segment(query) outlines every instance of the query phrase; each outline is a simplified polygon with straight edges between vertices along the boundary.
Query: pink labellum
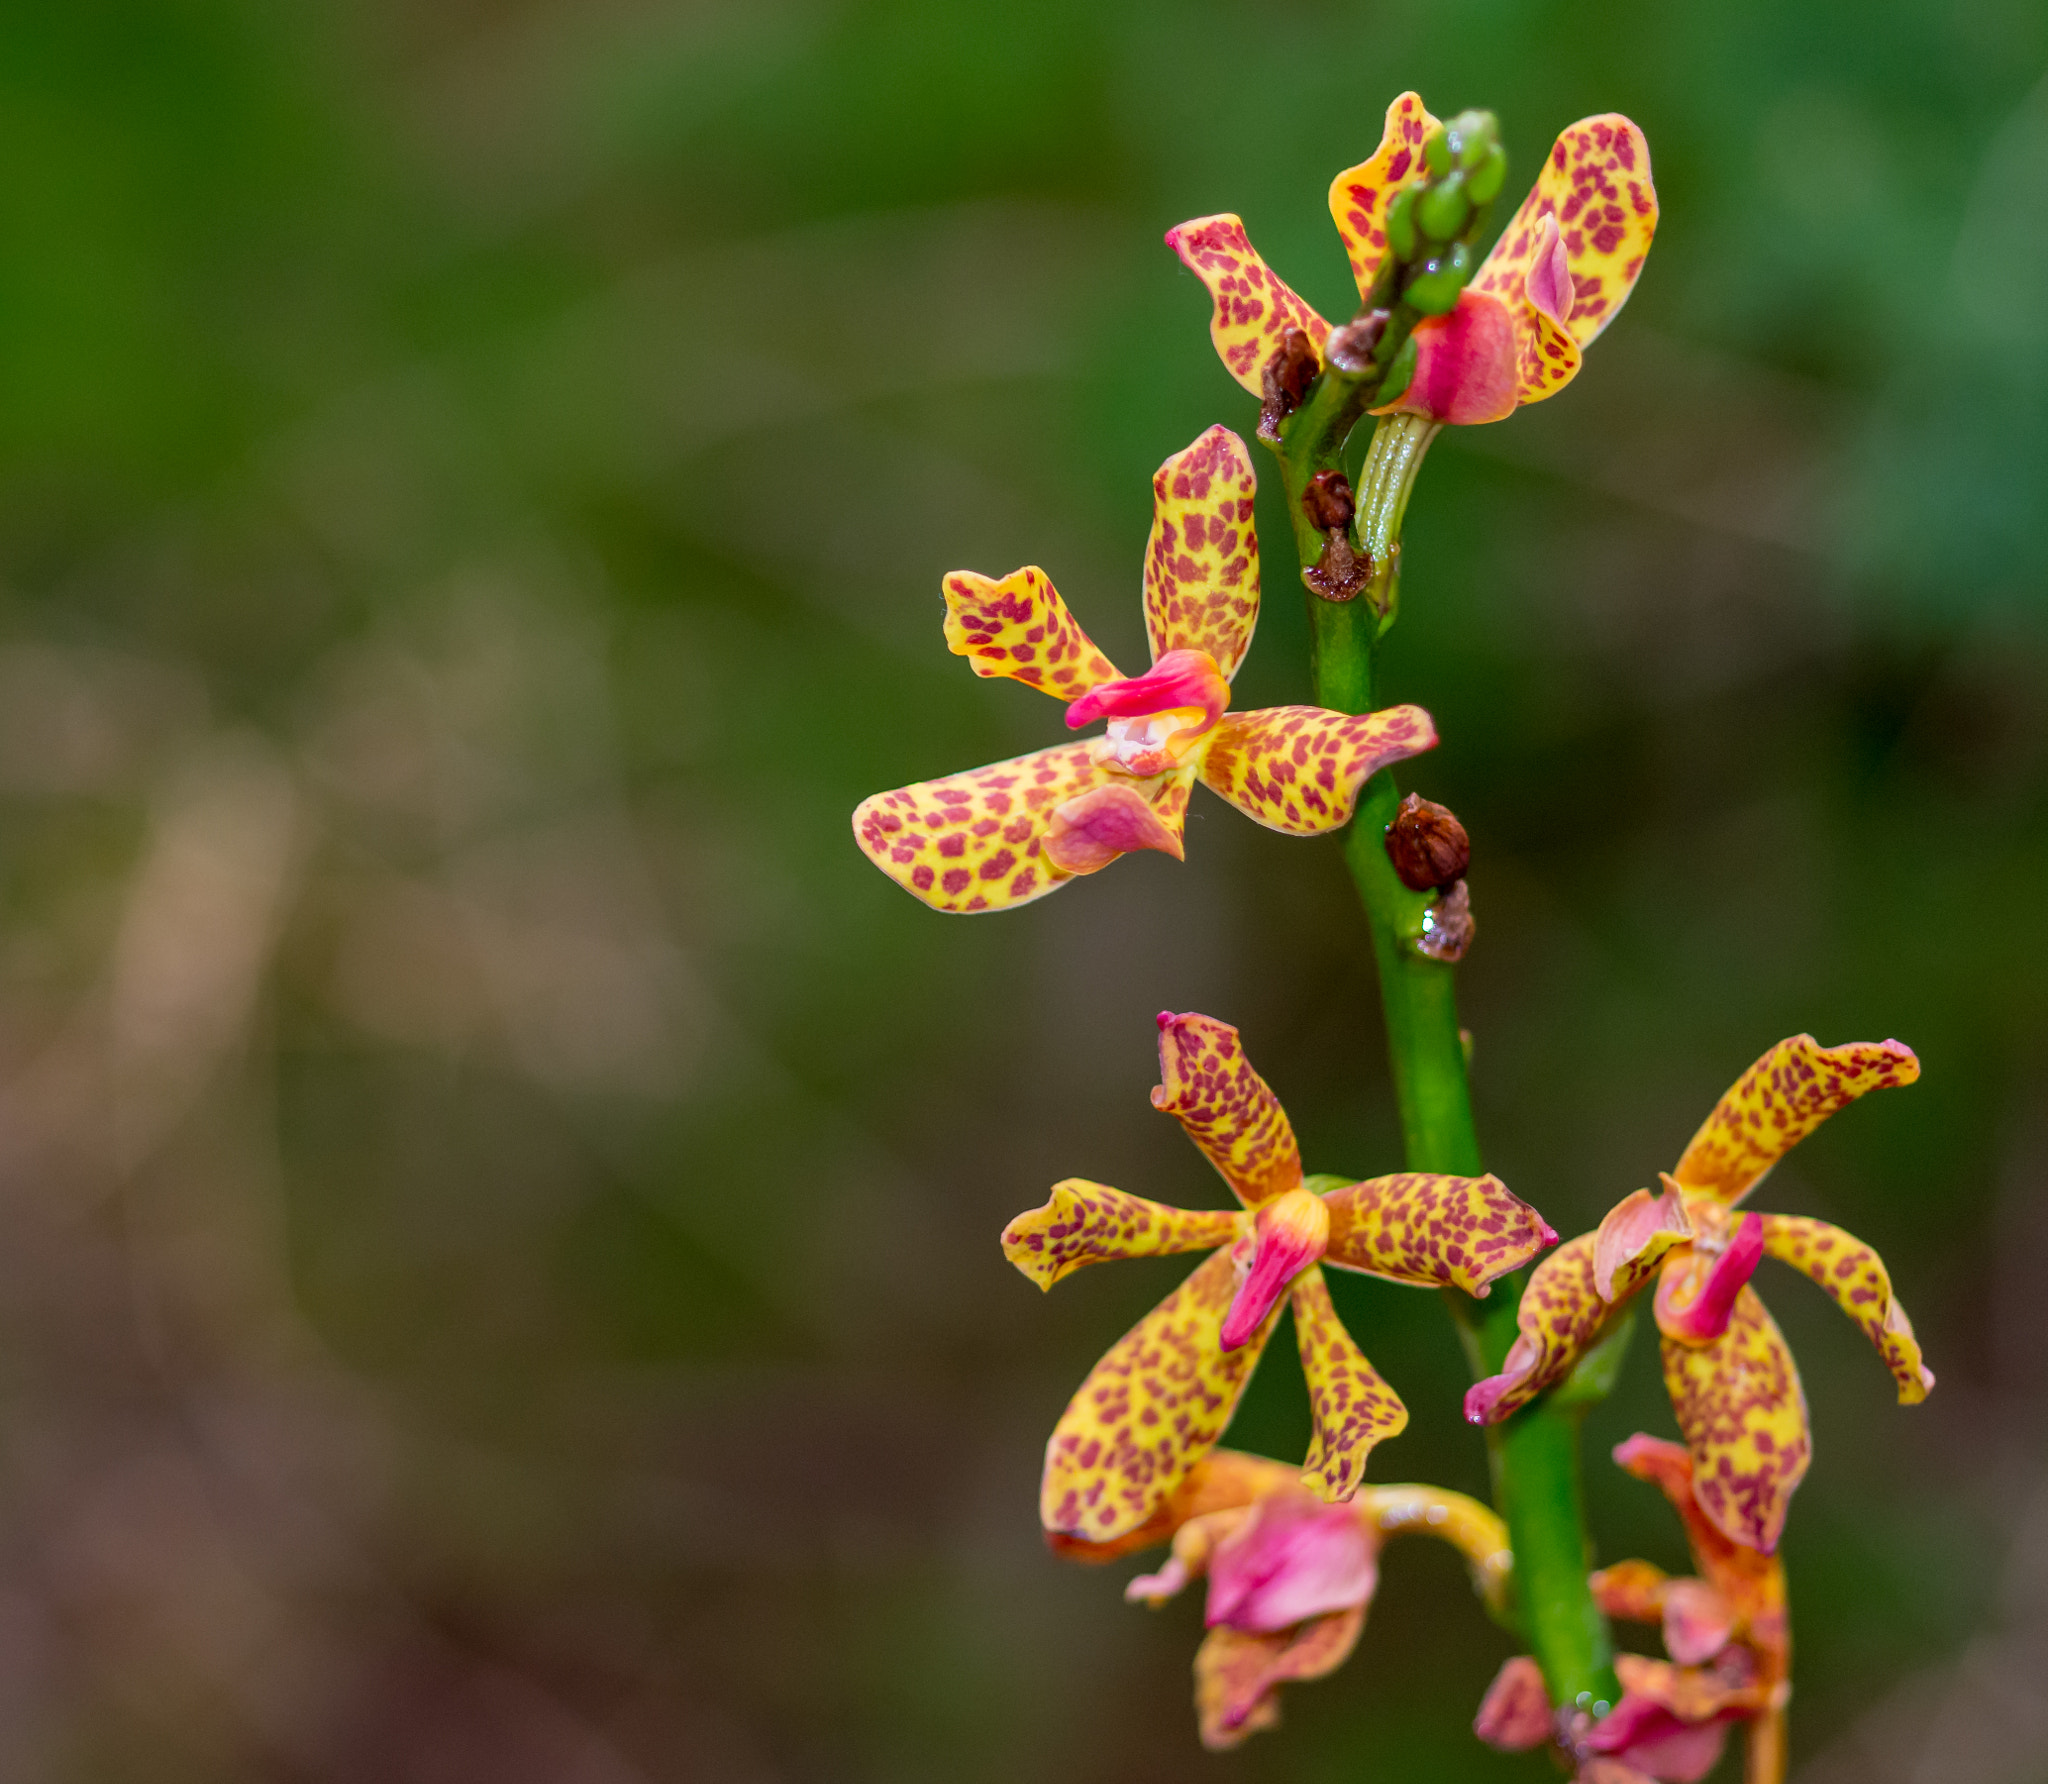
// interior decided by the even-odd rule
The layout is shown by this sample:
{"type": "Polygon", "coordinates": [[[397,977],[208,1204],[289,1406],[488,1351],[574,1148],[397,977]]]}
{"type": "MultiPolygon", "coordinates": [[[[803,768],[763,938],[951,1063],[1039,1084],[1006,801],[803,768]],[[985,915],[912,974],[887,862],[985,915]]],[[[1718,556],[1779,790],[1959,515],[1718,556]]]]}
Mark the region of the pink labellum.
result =
{"type": "Polygon", "coordinates": [[[1211,729],[1229,705],[1231,689],[1212,658],[1202,650],[1172,650],[1161,656],[1144,676],[1104,682],[1068,705],[1065,724],[1075,730],[1099,718],[1140,718],[1180,708],[1196,708],[1204,715],[1197,734],[1211,729]]]}
{"type": "Polygon", "coordinates": [[[1474,1732],[1480,1740],[1500,1751],[1524,1751],[1539,1746],[1552,1738],[1553,1714],[1539,1664],[1530,1656],[1515,1656],[1504,1663],[1486,1693],[1474,1722],[1474,1732]]]}
{"type": "Polygon", "coordinates": [[[1513,413],[1518,401],[1517,344],[1512,318],[1505,302],[1498,295],[1467,289],[1460,294],[1456,307],[1447,315],[1425,318],[1412,331],[1419,357],[1411,383],[1394,406],[1398,411],[1422,414],[1456,426],[1498,421],[1513,413]]]}
{"type": "Polygon", "coordinates": [[[1502,1372],[1475,1383],[1467,1392],[1463,1403],[1464,1415],[1471,1424],[1484,1425],[1493,1422],[1496,1406],[1509,1394],[1521,1386],[1536,1367],[1540,1354],[1538,1344],[1526,1334],[1517,1338],[1504,1359],[1502,1372]]]}
{"type": "Polygon", "coordinates": [[[1679,1342],[1698,1345],[1714,1341],[1726,1331],[1738,1296],[1759,1264],[1765,1247],[1762,1219],[1752,1212],[1741,1217],[1723,1250],[1710,1257],[1696,1245],[1692,1254],[1675,1260],[1660,1279],[1654,1310],[1659,1331],[1679,1342]]]}
{"type": "Polygon", "coordinates": [[[1206,1623],[1212,1627],[1225,1624],[1248,1633],[1276,1632],[1325,1613],[1362,1606],[1370,1600],[1377,1583],[1376,1548],[1353,1507],[1326,1504],[1309,1494],[1288,1492],[1260,1500],[1251,1517],[1218,1546],[1210,1562],[1206,1623]]]}
{"type": "Polygon", "coordinates": [[[1099,870],[1121,854],[1151,848],[1179,860],[1185,858],[1181,840],[1158,816],[1149,803],[1131,786],[1112,783],[1075,796],[1054,809],[1041,847],[1048,860],[1063,872],[1081,875],[1099,870]]]}
{"type": "Polygon", "coordinates": [[[1569,263],[1554,214],[1547,214],[1539,227],[1539,246],[1526,275],[1525,292],[1533,306],[1558,326],[1564,326],[1571,314],[1575,295],[1569,263]]]}
{"type": "Polygon", "coordinates": [[[1717,1764],[1725,1745],[1728,1721],[1721,1717],[1698,1723],[1687,1723],[1653,1700],[1627,1693],[1609,1716],[1597,1723],[1586,1738],[1586,1746],[1595,1753],[1613,1755],[1623,1763],[1663,1784],[1698,1784],[1717,1764]]]}
{"type": "Polygon", "coordinates": [[[1302,1187],[1286,1193],[1260,1211],[1252,1236],[1253,1249],[1249,1268],[1223,1321],[1219,1340],[1226,1351],[1240,1347],[1258,1331],[1294,1278],[1322,1256],[1328,1241],[1329,1213],[1320,1196],[1302,1187]]]}
{"type": "Polygon", "coordinates": [[[1663,1643],[1672,1660],[1683,1665],[1700,1665],[1716,1656],[1734,1636],[1736,1614],[1721,1593],[1703,1579],[1681,1578],[1670,1581],[1665,1592],[1662,1622],[1663,1643]]]}

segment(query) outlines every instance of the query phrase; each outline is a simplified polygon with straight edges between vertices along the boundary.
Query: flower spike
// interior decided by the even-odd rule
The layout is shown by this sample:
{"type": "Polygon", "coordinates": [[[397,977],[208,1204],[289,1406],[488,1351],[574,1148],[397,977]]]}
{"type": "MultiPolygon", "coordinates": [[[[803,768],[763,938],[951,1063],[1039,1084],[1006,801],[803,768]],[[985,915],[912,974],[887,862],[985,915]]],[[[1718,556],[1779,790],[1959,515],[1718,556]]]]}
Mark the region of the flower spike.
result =
{"type": "Polygon", "coordinates": [[[885,874],[937,911],[970,914],[1027,904],[1127,854],[1150,849],[1180,860],[1187,803],[1198,778],[1258,823],[1290,835],[1322,835],[1348,823],[1363,783],[1380,769],[1435,747],[1429,715],[1409,705],[1356,716],[1303,706],[1230,714],[1230,682],[1249,647],[1258,616],[1259,567],[1252,517],[1254,478],[1243,442],[1219,426],[1164,463],[1154,480],[1155,519],[1145,561],[1144,612],[1154,663],[1145,675],[1127,678],[1082,631],[1044,571],[1028,566],[999,581],[961,570],[945,578],[945,639],[979,676],[1012,678],[1064,702],[1070,727],[1108,718],[1105,736],[872,796],[852,814],[856,843],[885,874]]]}
{"type": "Polygon", "coordinates": [[[1738,1205],[1780,1158],[1830,1115],[1873,1089],[1914,1083],[1920,1071],[1916,1056],[1897,1040],[1823,1048],[1809,1035],[1796,1035],[1769,1050],[1738,1079],[1695,1134],[1658,1196],[1639,1189],[1610,1211],[1596,1232],[1562,1245],[1534,1271],[1517,1317],[1520,1334],[1499,1372],[1468,1391],[1465,1414],[1475,1423],[1494,1423],[1558,1382],[1603,1335],[1623,1305],[1653,1279],[1667,1386],[1692,1453],[1698,1504],[1729,1539],[1766,1553],[1776,1548],[1791,1497],[1810,1462],[1810,1425],[1796,1367],[1778,1329],[1748,1283],[1763,1256],[1776,1257],[1809,1275],[1862,1327],[1894,1375],[1901,1404],[1921,1401],[1935,1382],[1881,1260],[1855,1237],[1816,1219],[1738,1213],[1738,1205]]]}
{"type": "Polygon", "coordinates": [[[1422,1285],[1476,1288],[1526,1261],[1556,1236],[1541,1218],[1492,1176],[1472,1179],[1414,1173],[1318,1189],[1306,1181],[1292,1125],[1230,1026],[1200,1014],[1164,1012],[1158,1019],[1161,1080],[1150,1100],[1175,1118],[1231,1186],[1240,1210],[1182,1211],[1078,1178],[1057,1184],[1045,1205],[1014,1219],[1002,1234],[1005,1256],[1042,1289],[1088,1263],[1207,1249],[1212,1255],[1098,1362],[1057,1423],[1047,1449],[1040,1510],[1045,1529],[1064,1544],[1121,1545],[1180,1503],[1224,1430],[1283,1308],[1291,1305],[1314,1418],[1312,1445],[1302,1480],[1326,1501],[1345,1502],[1359,1491],[1371,1449],[1406,1426],[1407,1410],[1346,1331],[1334,1308],[1320,1263],[1422,1285]]]}

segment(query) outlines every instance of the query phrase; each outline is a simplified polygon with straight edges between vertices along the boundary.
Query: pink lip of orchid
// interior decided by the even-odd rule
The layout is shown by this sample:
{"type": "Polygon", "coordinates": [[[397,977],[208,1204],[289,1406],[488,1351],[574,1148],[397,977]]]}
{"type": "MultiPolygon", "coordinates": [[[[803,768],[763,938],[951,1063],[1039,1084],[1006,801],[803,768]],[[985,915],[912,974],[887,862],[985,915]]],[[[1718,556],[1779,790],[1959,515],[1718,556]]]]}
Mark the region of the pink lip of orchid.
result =
{"type": "Polygon", "coordinates": [[[1716,1255],[1696,1257],[1694,1270],[1667,1269],[1660,1277],[1653,1305],[1659,1330],[1672,1339],[1691,1344],[1709,1343],[1726,1333],[1738,1296],[1764,1256],[1764,1230],[1761,1218],[1753,1212],[1742,1215],[1726,1244],[1716,1255]]]}
{"type": "Polygon", "coordinates": [[[1318,1615],[1364,1605],[1371,1599],[1377,1583],[1376,1546],[1351,1504],[1329,1505],[1305,1491],[1262,1499],[1245,1522],[1219,1543],[1209,1561],[1209,1590],[1204,1619],[1210,1628],[1225,1625],[1247,1632],[1275,1632],[1318,1615]]]}
{"type": "Polygon", "coordinates": [[[1303,1187],[1290,1192],[1260,1212],[1253,1227],[1248,1271],[1234,1298],[1221,1329],[1220,1340],[1224,1350],[1234,1350],[1248,1341],[1260,1328],[1292,1281],[1326,1252],[1330,1227],[1329,1210],[1321,1197],[1303,1187]]]}

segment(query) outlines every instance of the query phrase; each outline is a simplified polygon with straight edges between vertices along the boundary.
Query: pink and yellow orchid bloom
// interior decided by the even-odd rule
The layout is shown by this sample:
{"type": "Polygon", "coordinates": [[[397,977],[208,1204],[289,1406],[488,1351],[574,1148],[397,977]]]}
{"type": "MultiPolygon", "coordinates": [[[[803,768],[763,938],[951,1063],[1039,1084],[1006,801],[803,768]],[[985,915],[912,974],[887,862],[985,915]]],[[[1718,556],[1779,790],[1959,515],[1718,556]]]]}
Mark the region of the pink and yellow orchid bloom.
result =
{"type": "Polygon", "coordinates": [[[1164,464],[1154,479],[1154,522],[1144,567],[1143,602],[1153,668],[1127,679],[1081,630],[1042,569],[1024,568],[999,581],[961,570],[944,578],[946,642],[981,676],[1015,679],[1065,702],[1070,729],[1106,717],[1106,735],[871,797],[853,813],[855,840],[886,874],[934,909],[957,914],[1026,904],[1132,850],[1153,849],[1181,859],[1184,816],[1197,777],[1246,816],[1286,834],[1312,837],[1348,823],[1361,785],[1376,771],[1435,746],[1429,715],[1413,705],[1353,716],[1305,705],[1230,713],[1230,683],[1250,646],[1259,607],[1259,566],[1252,517],[1255,478],[1242,441],[1218,426],[1164,464]]]}
{"type": "MultiPolygon", "coordinates": [[[[1417,364],[1407,388],[1388,408],[1459,426],[1501,420],[1518,406],[1552,396],[1577,374],[1583,349],[1611,322],[1631,293],[1654,235],[1658,212],[1646,141],[1634,123],[1616,113],[1582,119],[1561,132],[1536,183],[1451,311],[1416,325],[1417,364]]],[[[1226,213],[1187,222],[1168,232],[1166,241],[1209,290],[1215,306],[1210,333],[1227,370],[1253,395],[1267,395],[1265,373],[1297,330],[1320,367],[1331,325],[1276,276],[1252,247],[1239,216],[1226,213]]],[[[1336,176],[1328,200],[1362,299],[1368,301],[1387,248],[1386,217],[1396,192],[1423,176],[1422,146],[1439,126],[1417,95],[1408,91],[1389,106],[1381,145],[1369,160],[1336,176]]]]}
{"type": "Polygon", "coordinates": [[[1833,1113],[1871,1090],[1913,1083],[1920,1073],[1916,1056],[1897,1040],[1823,1048],[1808,1034],[1773,1046],[1735,1082],[1695,1135],[1658,1195],[1639,1189],[1611,1210],[1598,1228],[1559,1247],[1532,1275],[1517,1315],[1520,1332],[1501,1373],[1475,1385],[1466,1396],[1466,1416],[1475,1423],[1495,1423],[1559,1380],[1607,1328],[1616,1309],[1656,1278],[1654,1304],[1668,1391],[1694,1461],[1696,1497],[1729,1538],[1767,1553],[1774,1549],[1811,1450],[1807,1410],[1795,1363],[1778,1329],[1747,1280],[1763,1256],[1775,1257],[1812,1277],[1866,1333],[1894,1375],[1902,1405],[1922,1401],[1935,1382],[1877,1253],[1843,1230],[1812,1218],[1737,1212],[1738,1206],[1785,1153],[1833,1113]]]}
{"type": "Polygon", "coordinates": [[[1388,1537],[1421,1533],[1455,1544],[1470,1563],[1475,1584],[1495,1612],[1503,1607],[1513,1559],[1503,1524],[1491,1510],[1462,1494],[1424,1485],[1364,1486],[1349,1502],[1332,1505],[1304,1485],[1300,1469],[1219,1448],[1198,1463],[1172,1501],[1173,1511],[1143,1528],[1150,1541],[1092,1545],[1068,1541],[1064,1551],[1092,1561],[1170,1539],[1171,1555],[1160,1571],[1131,1580],[1125,1597],[1157,1607],[1206,1574],[1205,1636],[1194,1662],[1200,1739],[1212,1750],[1226,1749],[1279,1722],[1278,1686],[1324,1676],[1346,1660],[1356,1644],[1378,1584],[1378,1552],[1388,1537]]]}
{"type": "Polygon", "coordinates": [[[1611,1712],[1589,1726],[1571,1711],[1552,1713],[1536,1663],[1527,1656],[1508,1661],[1490,1688],[1474,1726],[1481,1739],[1503,1750],[1522,1750],[1555,1739],[1579,1758],[1581,1779],[1655,1779],[1660,1784],[1697,1784],[1720,1760],[1731,1727],[1748,1728],[1752,1777],[1782,1776],[1783,1710],[1790,1697],[1790,1642],[1783,1563],[1727,1536],[1693,1494],[1693,1461],[1685,1446],[1639,1434],[1616,1447],[1613,1459],[1628,1472],[1660,1487],[1683,1520],[1698,1575],[1674,1578],[1646,1561],[1625,1561],[1591,1576],[1595,1601],[1609,1617],[1661,1626],[1668,1661],[1627,1654],[1616,1657],[1625,1694],[1611,1712]]]}
{"type": "Polygon", "coordinates": [[[1210,1257],[1102,1358],[1064,1412],[1047,1446],[1040,1510],[1047,1531],[1100,1545],[1136,1532],[1159,1514],[1222,1435],[1283,1306],[1291,1302],[1311,1402],[1314,1436],[1303,1479],[1329,1501],[1346,1500],[1358,1489],[1371,1447],[1405,1427],[1407,1410],[1350,1337],[1333,1307],[1321,1263],[1422,1286],[1455,1286],[1475,1295],[1556,1239],[1551,1228],[1497,1179],[1402,1173],[1361,1182],[1305,1179],[1295,1134],[1280,1104],[1243,1052],[1236,1029],[1203,1015],[1168,1013],[1158,1016],[1161,1078],[1151,1102],[1174,1116],[1238,1196],[1239,1210],[1183,1210],[1077,1178],[1056,1184],[1046,1205],[1012,1220],[1001,1238],[1006,1257],[1044,1290],[1082,1266],[1110,1259],[1212,1250],[1210,1257]]]}

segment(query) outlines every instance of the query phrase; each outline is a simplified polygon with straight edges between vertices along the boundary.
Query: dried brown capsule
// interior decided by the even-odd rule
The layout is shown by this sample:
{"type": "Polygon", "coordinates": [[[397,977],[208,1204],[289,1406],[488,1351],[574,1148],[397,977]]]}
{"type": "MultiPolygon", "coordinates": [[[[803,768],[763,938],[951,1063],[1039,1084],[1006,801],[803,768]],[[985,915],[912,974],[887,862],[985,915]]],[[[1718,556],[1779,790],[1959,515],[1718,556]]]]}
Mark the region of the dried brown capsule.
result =
{"type": "Polygon", "coordinates": [[[1349,527],[1355,512],[1355,500],[1349,481],[1340,470],[1324,470],[1311,478],[1303,493],[1303,509],[1313,525],[1324,531],[1349,527]]]}
{"type": "Polygon", "coordinates": [[[1389,320],[1386,310],[1375,310],[1333,330],[1325,341],[1325,353],[1329,362],[1340,370],[1357,375],[1373,370],[1373,356],[1389,320]]]}
{"type": "Polygon", "coordinates": [[[1448,886],[1465,876],[1470,860],[1469,838],[1462,824],[1448,808],[1411,793],[1404,799],[1386,833],[1385,848],[1398,876],[1411,890],[1422,891],[1448,886]]]}
{"type": "Polygon", "coordinates": [[[1277,442],[1280,422],[1298,408],[1321,369],[1321,361],[1307,334],[1299,328],[1289,328],[1283,333],[1280,344],[1262,369],[1262,401],[1259,428],[1260,437],[1277,442]]]}
{"type": "Polygon", "coordinates": [[[1370,585],[1373,569],[1373,558],[1352,548],[1346,528],[1339,527],[1328,530],[1326,545],[1316,564],[1302,570],[1303,581],[1319,599],[1335,603],[1352,601],[1370,585]]]}
{"type": "Polygon", "coordinates": [[[1424,912],[1421,937],[1416,942],[1417,951],[1432,959],[1447,963],[1459,961],[1468,949],[1476,929],[1465,882],[1460,880],[1443,892],[1424,912]]]}

